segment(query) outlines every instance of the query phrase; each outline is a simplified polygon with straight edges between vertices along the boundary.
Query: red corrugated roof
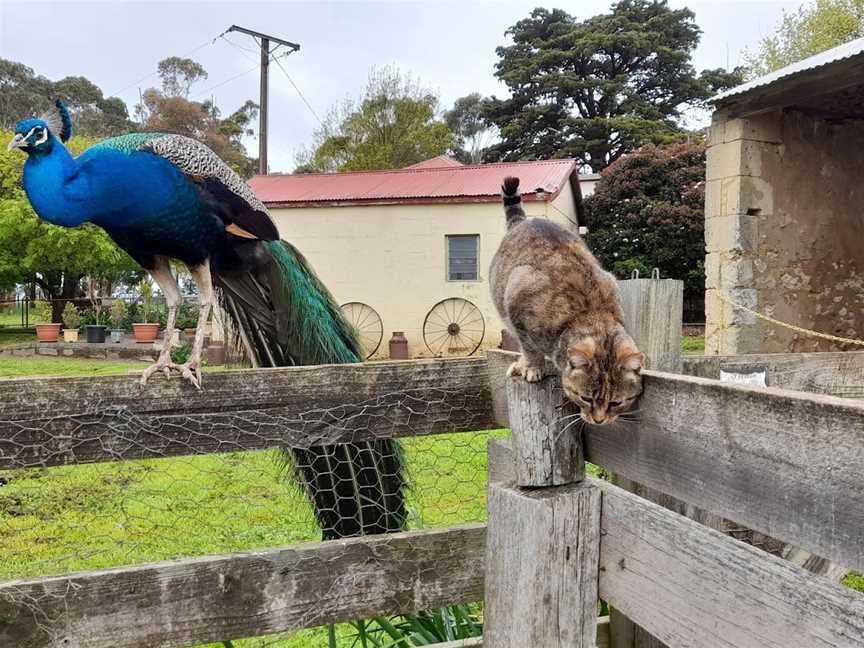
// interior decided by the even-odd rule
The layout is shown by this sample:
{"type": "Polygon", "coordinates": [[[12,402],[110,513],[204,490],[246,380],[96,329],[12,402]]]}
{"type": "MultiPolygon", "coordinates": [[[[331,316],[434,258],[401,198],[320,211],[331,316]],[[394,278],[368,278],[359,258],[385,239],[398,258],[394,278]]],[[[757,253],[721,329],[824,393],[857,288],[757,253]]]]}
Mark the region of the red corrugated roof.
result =
{"type": "Polygon", "coordinates": [[[500,186],[504,177],[512,175],[520,178],[520,187],[524,200],[550,200],[555,198],[576,171],[576,162],[570,159],[471,165],[346,173],[255,176],[250,181],[251,187],[260,200],[271,207],[317,206],[351,204],[467,202],[500,201],[500,186]],[[544,192],[538,197],[537,190],[544,192]]]}
{"type": "Polygon", "coordinates": [[[461,162],[449,156],[444,155],[440,155],[433,158],[419,162],[415,164],[404,167],[407,169],[417,169],[436,168],[460,166],[465,166],[461,162]]]}

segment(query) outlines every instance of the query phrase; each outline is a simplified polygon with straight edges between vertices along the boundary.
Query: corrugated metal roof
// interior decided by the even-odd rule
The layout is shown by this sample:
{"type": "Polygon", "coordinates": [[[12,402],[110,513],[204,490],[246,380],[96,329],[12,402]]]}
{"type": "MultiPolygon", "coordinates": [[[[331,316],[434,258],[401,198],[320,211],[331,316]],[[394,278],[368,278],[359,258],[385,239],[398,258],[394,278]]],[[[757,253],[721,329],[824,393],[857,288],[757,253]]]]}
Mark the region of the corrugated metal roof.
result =
{"type": "Polygon", "coordinates": [[[525,200],[550,200],[557,196],[576,170],[576,162],[570,159],[442,167],[346,173],[255,176],[250,181],[250,186],[264,204],[291,206],[333,204],[382,203],[482,202],[499,200],[502,180],[509,175],[520,177],[520,189],[525,200]]]}
{"type": "Polygon", "coordinates": [[[449,156],[444,155],[440,155],[417,163],[404,168],[411,169],[438,168],[446,167],[465,166],[461,162],[449,156]]]}
{"type": "Polygon", "coordinates": [[[718,94],[711,101],[715,103],[720,103],[724,100],[745,94],[755,89],[764,87],[803,73],[811,71],[829,64],[848,59],[864,54],[864,37],[844,44],[785,67],[736,87],[718,94]]]}

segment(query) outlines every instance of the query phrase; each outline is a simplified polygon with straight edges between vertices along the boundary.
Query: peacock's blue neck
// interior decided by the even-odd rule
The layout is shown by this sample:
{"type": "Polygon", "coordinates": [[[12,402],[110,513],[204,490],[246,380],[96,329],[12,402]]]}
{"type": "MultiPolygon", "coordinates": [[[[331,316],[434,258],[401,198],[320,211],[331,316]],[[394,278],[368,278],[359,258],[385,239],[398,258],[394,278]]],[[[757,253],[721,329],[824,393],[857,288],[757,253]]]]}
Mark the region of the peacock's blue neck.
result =
{"type": "Polygon", "coordinates": [[[34,209],[40,218],[53,224],[71,227],[77,226],[89,220],[83,204],[70,201],[64,190],[65,183],[77,172],[77,162],[60,142],[55,141],[53,146],[48,151],[37,151],[29,156],[24,166],[23,179],[23,186],[34,209]]]}

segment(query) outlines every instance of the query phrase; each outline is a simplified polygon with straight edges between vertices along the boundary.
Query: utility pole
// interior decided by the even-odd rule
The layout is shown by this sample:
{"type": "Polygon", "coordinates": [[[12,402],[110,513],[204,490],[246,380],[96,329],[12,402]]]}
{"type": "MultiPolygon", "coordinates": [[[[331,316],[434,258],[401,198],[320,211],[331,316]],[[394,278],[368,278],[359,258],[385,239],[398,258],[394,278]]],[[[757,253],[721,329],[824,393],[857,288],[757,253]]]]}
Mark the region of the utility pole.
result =
{"type": "Polygon", "coordinates": [[[290,53],[299,51],[301,45],[252,30],[233,25],[225,32],[238,32],[251,36],[257,40],[260,46],[261,55],[260,62],[259,139],[259,173],[265,176],[268,172],[267,152],[268,124],[269,112],[268,108],[269,96],[268,88],[269,64],[271,57],[280,47],[287,47],[290,53]],[[271,42],[276,44],[271,50],[271,42]]]}

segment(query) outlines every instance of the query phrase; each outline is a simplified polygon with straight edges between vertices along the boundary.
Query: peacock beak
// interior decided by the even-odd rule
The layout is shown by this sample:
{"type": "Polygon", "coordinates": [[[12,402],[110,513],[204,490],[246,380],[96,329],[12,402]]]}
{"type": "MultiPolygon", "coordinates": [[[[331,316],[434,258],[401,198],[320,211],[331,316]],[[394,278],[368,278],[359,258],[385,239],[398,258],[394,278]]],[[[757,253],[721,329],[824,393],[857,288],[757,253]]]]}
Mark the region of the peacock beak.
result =
{"type": "Polygon", "coordinates": [[[9,142],[7,150],[11,151],[12,149],[23,147],[25,144],[26,137],[22,134],[16,133],[10,142],[9,142]]]}

